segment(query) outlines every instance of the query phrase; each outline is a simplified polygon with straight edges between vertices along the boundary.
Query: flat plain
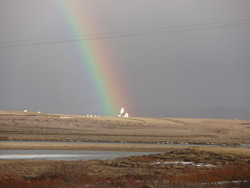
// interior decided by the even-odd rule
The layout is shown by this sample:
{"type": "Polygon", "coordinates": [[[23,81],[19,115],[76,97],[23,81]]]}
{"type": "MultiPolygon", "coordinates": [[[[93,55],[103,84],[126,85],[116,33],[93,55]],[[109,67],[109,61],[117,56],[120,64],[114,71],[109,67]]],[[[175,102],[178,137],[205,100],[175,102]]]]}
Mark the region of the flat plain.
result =
{"type": "Polygon", "coordinates": [[[0,160],[0,187],[75,187],[118,187],[122,188],[145,187],[170,187],[177,188],[188,187],[192,188],[201,187],[250,187],[250,147],[231,147],[235,146],[245,146],[250,144],[250,120],[195,119],[173,118],[155,118],[133,117],[128,118],[108,117],[92,117],[79,115],[47,114],[32,112],[22,112],[0,111],[0,141],[61,141],[52,143],[44,142],[27,143],[23,142],[0,142],[0,149],[41,149],[99,150],[122,151],[152,151],[163,152],[155,155],[129,157],[112,160],[66,161],[32,160],[0,160]],[[171,145],[171,143],[181,143],[181,145],[171,145]],[[200,146],[193,146],[189,144],[200,144],[200,146]],[[74,142],[88,142],[76,144],[74,142]],[[224,145],[221,148],[215,145],[224,145]],[[209,146],[202,146],[208,144],[209,146]]]}
{"type": "Polygon", "coordinates": [[[194,143],[205,144],[207,143],[237,145],[242,144],[250,144],[250,120],[244,120],[198,119],[164,118],[155,118],[133,117],[129,118],[109,117],[93,117],[78,115],[50,114],[40,114],[33,112],[16,112],[0,111],[0,140],[33,141],[68,141],[103,142],[114,142],[119,143],[123,142],[132,143],[194,143]]]}

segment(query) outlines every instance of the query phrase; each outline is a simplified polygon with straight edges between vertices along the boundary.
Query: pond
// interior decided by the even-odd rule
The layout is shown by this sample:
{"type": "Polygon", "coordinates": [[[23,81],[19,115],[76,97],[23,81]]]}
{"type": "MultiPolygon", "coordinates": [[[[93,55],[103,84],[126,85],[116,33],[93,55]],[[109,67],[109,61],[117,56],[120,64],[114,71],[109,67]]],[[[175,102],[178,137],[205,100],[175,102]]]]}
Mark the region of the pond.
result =
{"type": "Polygon", "coordinates": [[[127,151],[129,152],[113,151],[99,151],[77,150],[0,150],[0,159],[17,160],[48,160],[102,160],[113,159],[132,156],[147,155],[154,154],[160,152],[133,152],[127,151]]]}

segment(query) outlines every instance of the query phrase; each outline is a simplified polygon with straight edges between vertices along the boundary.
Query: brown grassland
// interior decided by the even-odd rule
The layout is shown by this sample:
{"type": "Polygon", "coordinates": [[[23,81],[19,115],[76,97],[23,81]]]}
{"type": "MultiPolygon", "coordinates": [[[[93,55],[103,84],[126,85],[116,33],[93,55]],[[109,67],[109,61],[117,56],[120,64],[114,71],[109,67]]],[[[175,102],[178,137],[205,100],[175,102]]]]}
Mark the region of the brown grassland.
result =
{"type": "Polygon", "coordinates": [[[178,146],[172,145],[149,144],[153,143],[182,143],[239,145],[250,144],[250,120],[193,119],[169,118],[149,118],[133,117],[129,118],[107,117],[88,117],[77,115],[47,114],[40,114],[32,112],[18,112],[0,111],[0,141],[82,141],[91,143],[74,144],[70,143],[0,143],[0,150],[7,149],[52,149],[91,150],[138,151],[158,151],[163,153],[145,156],[138,156],[109,160],[69,161],[29,160],[0,160],[0,187],[73,187],[122,187],[126,188],[139,187],[171,187],[175,188],[190,187],[250,187],[250,148],[246,148],[193,146],[185,145],[178,146]],[[120,145],[119,142],[126,142],[131,144],[120,145]],[[131,143],[149,143],[141,145],[131,143]],[[98,144],[98,142],[105,142],[105,144],[98,144]]]}
{"type": "Polygon", "coordinates": [[[250,120],[230,120],[208,119],[194,119],[160,118],[143,118],[139,117],[131,118],[105,117],[86,117],[78,115],[43,114],[41,114],[30,112],[16,112],[0,111],[0,140],[14,140],[18,141],[22,140],[51,141],[69,141],[118,142],[155,143],[159,142],[194,143],[199,143],[236,144],[250,144],[250,120]]]}

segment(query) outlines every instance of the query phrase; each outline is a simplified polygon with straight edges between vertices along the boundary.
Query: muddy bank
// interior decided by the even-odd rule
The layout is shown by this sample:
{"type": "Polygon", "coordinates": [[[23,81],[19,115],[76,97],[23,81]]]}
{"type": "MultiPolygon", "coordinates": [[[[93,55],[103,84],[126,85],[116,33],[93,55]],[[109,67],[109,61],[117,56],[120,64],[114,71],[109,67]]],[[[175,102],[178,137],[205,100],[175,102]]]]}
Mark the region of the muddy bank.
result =
{"type": "Polygon", "coordinates": [[[141,144],[133,144],[105,143],[61,143],[63,142],[58,143],[54,142],[53,143],[47,142],[49,143],[43,142],[44,143],[24,142],[19,142],[21,143],[16,142],[12,143],[0,142],[0,150],[53,150],[84,150],[105,151],[128,151],[149,152],[165,152],[169,151],[174,148],[187,148],[191,146],[181,145],[173,145],[141,144]]]}

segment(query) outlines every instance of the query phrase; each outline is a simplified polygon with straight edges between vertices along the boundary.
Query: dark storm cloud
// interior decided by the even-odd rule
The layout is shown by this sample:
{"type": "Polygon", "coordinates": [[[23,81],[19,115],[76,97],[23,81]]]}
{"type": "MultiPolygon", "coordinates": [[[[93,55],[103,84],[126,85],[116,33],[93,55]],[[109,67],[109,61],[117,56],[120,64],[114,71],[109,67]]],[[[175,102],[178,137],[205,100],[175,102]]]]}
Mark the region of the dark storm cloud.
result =
{"type": "MultiPolygon", "coordinates": [[[[136,30],[145,31],[156,28],[172,28],[178,26],[185,26],[222,23],[243,20],[248,24],[237,27],[211,28],[198,30],[175,32],[164,32],[122,37],[104,38],[99,41],[105,44],[117,61],[123,72],[123,77],[135,104],[129,107],[135,115],[156,116],[235,118],[242,118],[249,119],[250,93],[249,75],[250,67],[250,1],[223,0],[219,1],[211,0],[202,1],[198,0],[183,1],[179,0],[145,0],[131,1],[112,0],[94,1],[86,0],[85,4],[89,9],[96,23],[97,29],[94,34],[98,34],[136,30]]],[[[101,113],[98,102],[94,102],[96,95],[89,84],[92,81],[85,78],[80,66],[77,52],[73,52],[74,42],[39,45],[31,45],[7,48],[0,48],[0,109],[16,110],[26,108],[33,110],[60,113],[101,113]]],[[[0,46],[6,45],[5,41],[11,41],[15,46],[19,40],[29,40],[52,37],[70,36],[71,34],[63,16],[56,5],[61,1],[28,0],[18,1],[0,0],[0,46]]]]}

